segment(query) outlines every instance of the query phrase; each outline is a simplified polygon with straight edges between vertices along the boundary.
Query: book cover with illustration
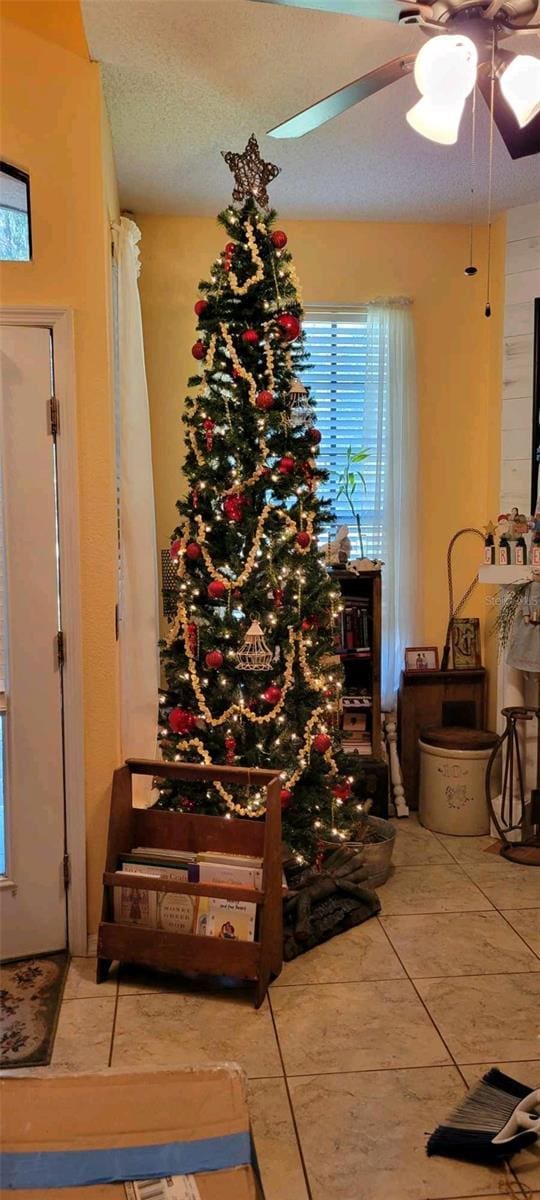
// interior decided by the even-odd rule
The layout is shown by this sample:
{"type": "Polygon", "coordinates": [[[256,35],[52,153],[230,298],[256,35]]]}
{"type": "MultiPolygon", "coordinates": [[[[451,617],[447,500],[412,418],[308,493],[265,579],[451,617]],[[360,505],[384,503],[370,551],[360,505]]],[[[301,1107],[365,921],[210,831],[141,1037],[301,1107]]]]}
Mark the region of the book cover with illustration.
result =
{"type": "Polygon", "coordinates": [[[256,904],[242,901],[232,901],[210,897],[201,897],[198,904],[196,933],[200,936],[205,936],[221,938],[225,940],[232,940],[253,941],[255,936],[256,904]]]}

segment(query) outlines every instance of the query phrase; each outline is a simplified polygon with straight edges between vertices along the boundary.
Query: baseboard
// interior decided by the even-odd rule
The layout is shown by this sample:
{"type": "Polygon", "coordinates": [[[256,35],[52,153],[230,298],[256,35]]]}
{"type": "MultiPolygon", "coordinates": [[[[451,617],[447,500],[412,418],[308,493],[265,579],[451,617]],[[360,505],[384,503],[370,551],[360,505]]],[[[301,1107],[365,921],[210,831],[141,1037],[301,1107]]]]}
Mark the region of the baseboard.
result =
{"type": "Polygon", "coordinates": [[[87,957],[95,957],[97,953],[97,933],[88,935],[87,943],[87,957]]]}

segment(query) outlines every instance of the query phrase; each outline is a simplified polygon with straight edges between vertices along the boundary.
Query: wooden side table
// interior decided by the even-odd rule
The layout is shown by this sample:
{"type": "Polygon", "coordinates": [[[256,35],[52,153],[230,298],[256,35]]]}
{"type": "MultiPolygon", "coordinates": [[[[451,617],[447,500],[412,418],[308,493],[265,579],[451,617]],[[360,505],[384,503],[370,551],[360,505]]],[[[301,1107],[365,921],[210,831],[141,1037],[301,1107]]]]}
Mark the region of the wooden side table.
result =
{"type": "Polygon", "coordinates": [[[420,759],[418,744],[421,729],[426,725],[445,726],[458,726],[480,729],[485,728],[486,688],[486,671],[484,667],[467,670],[455,670],[420,672],[402,671],[398,700],[399,753],[404,782],[406,803],[415,811],[418,807],[420,759]]]}

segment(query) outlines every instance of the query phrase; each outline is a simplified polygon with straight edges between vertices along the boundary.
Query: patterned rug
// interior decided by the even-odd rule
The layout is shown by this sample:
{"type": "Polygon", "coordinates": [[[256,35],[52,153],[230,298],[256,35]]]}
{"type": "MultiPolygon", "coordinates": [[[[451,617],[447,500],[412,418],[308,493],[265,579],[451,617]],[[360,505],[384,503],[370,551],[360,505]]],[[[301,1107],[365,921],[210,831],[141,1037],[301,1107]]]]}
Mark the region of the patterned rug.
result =
{"type": "Polygon", "coordinates": [[[69,960],[67,951],[40,957],[33,957],[10,962],[0,965],[0,1068],[18,1068],[47,1065],[51,1058],[56,1028],[69,960]]]}

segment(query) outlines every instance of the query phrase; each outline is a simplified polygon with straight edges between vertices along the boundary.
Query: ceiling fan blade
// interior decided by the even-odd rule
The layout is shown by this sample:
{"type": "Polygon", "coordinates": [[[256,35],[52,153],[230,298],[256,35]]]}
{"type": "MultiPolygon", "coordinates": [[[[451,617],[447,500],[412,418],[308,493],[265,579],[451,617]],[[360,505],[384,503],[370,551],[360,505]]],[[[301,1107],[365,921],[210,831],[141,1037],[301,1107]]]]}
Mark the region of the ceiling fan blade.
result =
{"type": "Polygon", "coordinates": [[[401,0],[254,0],[260,3],[267,3],[290,7],[317,10],[336,14],[353,15],[364,18],[375,19],[393,22],[398,22],[402,11],[411,12],[418,12],[422,6],[406,0],[401,5],[401,0]]]}
{"type": "MultiPolygon", "coordinates": [[[[514,114],[501,92],[499,78],[496,77],[494,91],[494,121],[505,144],[512,158],[516,159],[532,155],[540,152],[540,113],[521,129],[514,114]]],[[[478,86],[489,108],[491,92],[490,62],[479,64],[477,78],[478,86]]],[[[496,63],[497,75],[510,63],[516,55],[500,48],[497,52],[496,63]]]]}
{"type": "Polygon", "coordinates": [[[407,54],[386,63],[340,89],[269,131],[269,136],[277,138],[298,138],[319,127],[356,104],[408,74],[412,71],[416,54],[407,54]]]}

